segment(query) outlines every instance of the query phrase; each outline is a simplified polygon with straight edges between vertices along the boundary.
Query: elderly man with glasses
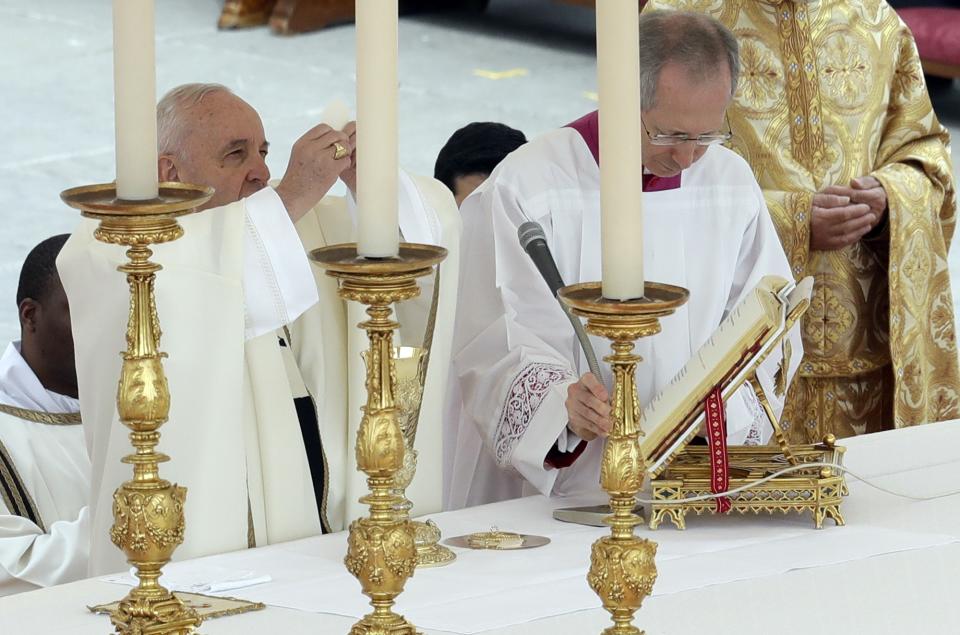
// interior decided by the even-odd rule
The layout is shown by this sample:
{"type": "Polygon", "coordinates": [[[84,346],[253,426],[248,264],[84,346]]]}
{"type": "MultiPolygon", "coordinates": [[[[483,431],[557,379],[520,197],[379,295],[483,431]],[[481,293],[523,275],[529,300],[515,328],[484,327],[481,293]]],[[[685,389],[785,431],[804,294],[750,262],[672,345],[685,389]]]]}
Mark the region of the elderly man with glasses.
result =
{"type": "MultiPolygon", "coordinates": [[[[597,491],[603,439],[610,430],[610,368],[602,363],[600,378],[589,373],[569,322],[516,239],[518,226],[529,220],[540,222],[565,283],[601,279],[598,114],[592,113],[565,127],[545,134],[512,153],[460,207],[468,240],[462,254],[460,298],[454,340],[454,365],[458,388],[446,439],[447,507],[456,508],[534,493],[564,495],[597,491]]],[[[724,117],[739,73],[737,42],[731,33],[715,20],[697,14],[654,14],[640,18],[641,116],[644,130],[642,177],[645,191],[644,267],[650,279],[690,288],[690,303],[662,322],[663,333],[639,342],[638,392],[645,404],[672,379],[746,293],[766,274],[790,278],[790,269],[758,185],[746,161],[721,145],[731,137],[724,117]]],[[[728,442],[737,444],[765,442],[770,427],[752,414],[760,410],[743,391],[728,402],[728,442]]],[[[792,333],[792,350],[800,351],[799,335],[792,333]]],[[[608,345],[595,338],[594,349],[603,351],[608,345]]]]}

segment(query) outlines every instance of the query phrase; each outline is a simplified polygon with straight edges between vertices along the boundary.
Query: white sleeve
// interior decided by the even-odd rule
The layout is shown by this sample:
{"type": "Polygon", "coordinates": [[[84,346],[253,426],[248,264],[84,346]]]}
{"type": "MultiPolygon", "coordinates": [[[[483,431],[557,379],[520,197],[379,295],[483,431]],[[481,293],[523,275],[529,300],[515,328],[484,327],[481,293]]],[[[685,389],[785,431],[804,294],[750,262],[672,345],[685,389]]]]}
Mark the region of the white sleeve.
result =
{"type": "Polygon", "coordinates": [[[507,188],[490,181],[481,193],[475,193],[461,208],[466,236],[461,253],[460,288],[466,291],[459,298],[455,326],[453,362],[463,401],[462,425],[474,425],[492,459],[501,469],[517,473],[540,492],[549,496],[558,472],[543,465],[548,453],[559,440],[561,450],[577,446],[566,429],[568,419],[565,402],[568,385],[575,382],[574,339],[568,320],[517,241],[517,228],[525,218],[520,200],[507,188]]]}
{"type": "Polygon", "coordinates": [[[76,520],[55,522],[46,533],[28,519],[7,513],[0,515],[0,596],[23,587],[25,582],[42,588],[81,579],[86,577],[90,543],[88,507],[83,507],[76,520]]]}
{"type": "Polygon", "coordinates": [[[249,340],[290,323],[320,300],[310,263],[294,226],[281,200],[273,188],[268,187],[245,199],[245,223],[243,269],[243,284],[245,311],[245,338],[249,340]]]}

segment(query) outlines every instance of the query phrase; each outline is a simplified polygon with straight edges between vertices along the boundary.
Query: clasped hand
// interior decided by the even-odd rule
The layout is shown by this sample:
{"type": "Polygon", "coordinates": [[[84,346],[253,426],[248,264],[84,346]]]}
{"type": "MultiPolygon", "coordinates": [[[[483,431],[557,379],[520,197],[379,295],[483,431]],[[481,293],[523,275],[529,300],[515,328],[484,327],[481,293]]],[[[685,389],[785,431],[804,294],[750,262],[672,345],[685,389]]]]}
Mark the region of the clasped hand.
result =
{"type": "Polygon", "coordinates": [[[812,204],[810,249],[826,251],[842,249],[857,242],[872,230],[882,221],[887,209],[887,195],[881,183],[873,176],[862,176],[851,181],[849,187],[834,185],[814,194],[812,204]]]}

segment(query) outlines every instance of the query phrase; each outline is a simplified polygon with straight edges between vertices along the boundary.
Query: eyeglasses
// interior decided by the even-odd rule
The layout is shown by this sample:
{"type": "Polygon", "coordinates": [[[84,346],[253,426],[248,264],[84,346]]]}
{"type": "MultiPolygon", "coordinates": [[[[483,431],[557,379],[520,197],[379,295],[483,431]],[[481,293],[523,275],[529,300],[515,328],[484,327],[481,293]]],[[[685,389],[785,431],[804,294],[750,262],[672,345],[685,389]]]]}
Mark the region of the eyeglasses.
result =
{"type": "Polygon", "coordinates": [[[731,139],[733,135],[730,131],[729,122],[725,116],[725,128],[728,132],[723,132],[701,135],[694,137],[684,134],[652,134],[641,118],[641,124],[649,139],[651,144],[658,146],[674,146],[689,142],[692,142],[699,146],[707,146],[725,143],[731,139]]]}

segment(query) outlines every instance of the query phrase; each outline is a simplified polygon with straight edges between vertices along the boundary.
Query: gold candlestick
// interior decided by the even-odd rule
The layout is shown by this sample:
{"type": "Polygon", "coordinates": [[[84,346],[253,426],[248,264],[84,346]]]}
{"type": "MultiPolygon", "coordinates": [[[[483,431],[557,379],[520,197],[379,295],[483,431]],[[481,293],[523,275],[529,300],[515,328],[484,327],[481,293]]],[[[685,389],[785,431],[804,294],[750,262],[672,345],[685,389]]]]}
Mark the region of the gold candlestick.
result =
{"type": "Polygon", "coordinates": [[[164,353],[160,352],[160,330],[154,295],[155,274],[163,267],[150,261],[150,245],[173,241],[184,235],[176,217],[193,213],[213,195],[213,189],[177,183],[162,183],[156,200],[140,201],[117,200],[115,184],[92,185],[66,190],[60,195],[68,205],[81,211],[81,215],[101,221],[94,235],[100,242],[127,246],[128,262],[117,269],[126,274],[131,296],[125,350],[117,396],[117,408],[121,422],[130,430],[130,440],[136,452],[123,458],[123,463],[133,464],[133,478],[115,490],[113,502],[114,523],[110,538],[126,554],[129,563],[135,567],[139,585],[131,590],[110,617],[117,633],[123,635],[186,635],[194,632],[202,618],[158,583],[163,568],[183,539],[185,527],[183,508],[187,489],[160,478],[158,464],[170,458],[155,451],[160,439],[159,427],[169,419],[170,395],[162,364],[164,353]]]}
{"type": "Polygon", "coordinates": [[[613,353],[604,359],[611,364],[614,378],[612,409],[613,428],[606,442],[601,465],[600,484],[609,495],[612,514],[605,521],[611,526],[611,535],[597,540],[591,547],[591,565],[587,578],[591,587],[601,598],[605,609],[611,614],[614,625],[604,630],[604,635],[643,635],[633,624],[633,616],[651,591],[657,575],[655,564],[656,543],[636,536],[633,528],[643,522],[634,512],[636,494],[642,487],[646,472],[645,460],[639,445],[641,412],[636,393],[635,373],[640,357],[632,352],[637,339],[660,333],[660,318],[670,315],[688,299],[687,290],[674,286],[647,282],[645,288],[646,298],[628,301],[607,300],[601,296],[601,283],[585,283],[569,286],[559,290],[560,299],[577,315],[587,319],[586,331],[610,340],[613,353]]]}
{"type": "Polygon", "coordinates": [[[405,446],[395,395],[396,373],[393,355],[393,332],[400,325],[391,319],[392,303],[415,298],[420,292],[416,279],[430,273],[446,256],[446,250],[436,246],[402,243],[397,258],[369,259],[358,257],[355,243],[325,247],[311,252],[311,258],[339,281],[341,297],[364,304],[370,319],[358,325],[367,331],[370,345],[367,355],[367,403],[357,435],[356,454],[358,468],[366,474],[370,493],[359,500],[370,506],[370,515],[353,522],[349,528],[348,551],[344,561],[348,570],[359,580],[364,594],[370,598],[374,610],[351,628],[351,635],[416,635],[415,627],[392,610],[395,599],[403,590],[406,580],[413,574],[417,561],[414,528],[409,518],[396,509],[401,500],[394,492],[394,475],[403,467],[405,446]]]}

